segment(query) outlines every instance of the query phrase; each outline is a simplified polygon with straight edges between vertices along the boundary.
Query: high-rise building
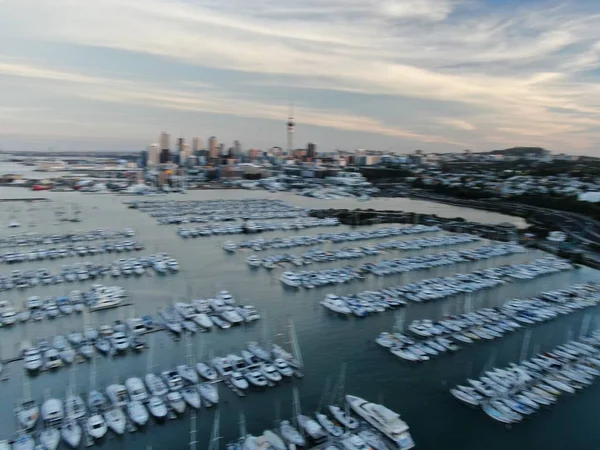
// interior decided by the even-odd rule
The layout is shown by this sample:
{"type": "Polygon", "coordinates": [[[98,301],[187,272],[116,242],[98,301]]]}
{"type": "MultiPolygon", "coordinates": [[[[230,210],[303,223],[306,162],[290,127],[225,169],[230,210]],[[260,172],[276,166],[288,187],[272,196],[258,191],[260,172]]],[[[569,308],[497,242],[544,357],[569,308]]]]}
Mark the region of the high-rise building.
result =
{"type": "Polygon", "coordinates": [[[226,151],[224,143],[222,143],[218,145],[218,155],[221,156],[225,156],[227,155],[227,151],[226,151]]]}
{"type": "Polygon", "coordinates": [[[164,149],[162,149],[160,155],[159,159],[159,163],[163,164],[168,163],[171,161],[171,157],[170,152],[168,148],[164,149]]]}
{"type": "Polygon", "coordinates": [[[208,141],[208,146],[209,158],[218,158],[219,156],[218,152],[217,139],[215,136],[211,136],[208,141]]]}
{"type": "Polygon", "coordinates": [[[160,135],[159,140],[160,150],[170,149],[170,135],[166,131],[162,131],[160,135]]]}
{"type": "Polygon", "coordinates": [[[195,152],[199,151],[203,149],[203,143],[202,138],[198,137],[194,137],[192,143],[192,151],[195,152]]]}
{"type": "Polygon", "coordinates": [[[316,144],[314,143],[308,143],[307,148],[307,158],[310,159],[314,159],[316,156],[316,144]]]}
{"type": "Polygon", "coordinates": [[[184,138],[178,138],[177,141],[177,152],[178,154],[182,152],[183,150],[184,142],[185,144],[184,138]]]}
{"type": "Polygon", "coordinates": [[[151,165],[155,165],[159,163],[160,152],[159,145],[160,144],[150,144],[147,149],[148,153],[148,164],[151,165]]]}
{"type": "Polygon", "coordinates": [[[233,157],[239,157],[241,154],[241,143],[237,140],[235,140],[233,144],[233,157]]]}
{"type": "Polygon", "coordinates": [[[295,125],[292,113],[288,118],[287,125],[287,151],[290,155],[293,149],[293,142],[295,126],[295,125]]]}
{"type": "Polygon", "coordinates": [[[139,163],[139,167],[142,168],[146,168],[148,165],[149,152],[146,150],[142,150],[140,153],[139,163]]]}

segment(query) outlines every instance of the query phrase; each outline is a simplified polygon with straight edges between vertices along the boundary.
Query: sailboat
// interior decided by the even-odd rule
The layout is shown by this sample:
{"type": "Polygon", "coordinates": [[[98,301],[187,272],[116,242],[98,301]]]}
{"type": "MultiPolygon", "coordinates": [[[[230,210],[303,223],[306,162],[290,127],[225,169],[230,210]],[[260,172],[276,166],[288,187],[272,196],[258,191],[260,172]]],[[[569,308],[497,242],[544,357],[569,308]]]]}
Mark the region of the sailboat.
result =
{"type": "Polygon", "coordinates": [[[90,386],[92,389],[88,397],[88,405],[93,414],[86,421],[86,432],[95,439],[101,439],[107,432],[108,428],[103,416],[99,412],[100,408],[107,402],[104,397],[100,392],[95,390],[96,378],[96,357],[93,355],[92,367],[90,373],[90,386]]]}
{"type": "Polygon", "coordinates": [[[49,427],[44,429],[40,432],[39,439],[41,445],[44,450],[56,450],[60,442],[60,432],[57,428],[53,427],[49,427]]]}
{"type": "Polygon", "coordinates": [[[26,432],[23,431],[18,433],[18,434],[12,445],[12,450],[34,450],[35,444],[34,439],[26,432]]]}
{"type": "Polygon", "coordinates": [[[31,397],[30,391],[29,378],[24,373],[23,380],[23,399],[15,410],[16,417],[20,427],[24,430],[29,430],[35,427],[40,415],[40,411],[38,405],[31,397]]]}
{"type": "Polygon", "coordinates": [[[73,448],[77,448],[80,443],[82,435],[82,430],[80,426],[74,420],[70,419],[63,426],[61,430],[61,435],[66,444],[73,448]]]}

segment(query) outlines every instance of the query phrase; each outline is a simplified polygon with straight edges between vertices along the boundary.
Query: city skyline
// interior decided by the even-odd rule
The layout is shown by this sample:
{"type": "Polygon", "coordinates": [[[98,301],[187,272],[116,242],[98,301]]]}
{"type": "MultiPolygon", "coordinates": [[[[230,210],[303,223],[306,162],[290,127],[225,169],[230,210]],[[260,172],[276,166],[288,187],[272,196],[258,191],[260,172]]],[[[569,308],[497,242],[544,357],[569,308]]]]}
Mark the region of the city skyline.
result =
{"type": "Polygon", "coordinates": [[[289,104],[294,103],[294,142],[317,142],[320,150],[365,148],[403,153],[419,148],[429,152],[452,152],[467,148],[482,151],[518,146],[540,146],[558,153],[595,154],[600,140],[600,91],[596,87],[600,64],[600,6],[590,1],[568,2],[473,0],[267,0],[241,4],[226,0],[171,0],[74,2],[62,0],[37,5],[33,15],[28,2],[0,1],[0,150],[140,150],[156,139],[156,130],[169,130],[172,140],[184,135],[189,146],[194,136],[217,136],[227,144],[239,139],[246,148],[287,147],[289,104]]]}

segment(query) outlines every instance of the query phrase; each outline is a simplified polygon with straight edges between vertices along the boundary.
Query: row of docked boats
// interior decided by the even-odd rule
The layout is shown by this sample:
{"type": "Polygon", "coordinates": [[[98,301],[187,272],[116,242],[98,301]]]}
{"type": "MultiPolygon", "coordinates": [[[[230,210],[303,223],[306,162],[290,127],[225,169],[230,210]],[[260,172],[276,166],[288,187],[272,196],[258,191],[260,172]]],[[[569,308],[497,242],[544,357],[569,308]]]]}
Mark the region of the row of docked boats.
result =
{"type": "Polygon", "coordinates": [[[517,254],[526,252],[524,248],[518,244],[506,243],[498,243],[484,246],[473,249],[467,249],[457,250],[434,254],[430,254],[379,261],[378,263],[365,263],[358,267],[360,271],[373,274],[377,276],[387,276],[405,272],[459,264],[461,263],[478,261],[498,257],[517,254]]]}
{"type": "Polygon", "coordinates": [[[189,214],[179,211],[174,215],[170,215],[162,216],[157,219],[157,223],[161,225],[193,223],[232,222],[239,219],[244,221],[253,220],[291,219],[307,216],[307,211],[299,209],[290,211],[286,210],[264,210],[251,212],[237,211],[230,211],[224,212],[220,211],[196,214],[189,214]]]}
{"type": "MultiPolygon", "coordinates": [[[[571,264],[564,260],[553,257],[539,259],[526,264],[505,265],[479,270],[465,274],[457,274],[453,276],[425,279],[412,283],[390,287],[374,291],[366,291],[339,297],[343,302],[358,300],[365,306],[370,303],[385,302],[392,300],[397,300],[417,302],[426,302],[439,300],[453,296],[480,291],[520,279],[531,279],[548,274],[574,268],[571,264]]],[[[349,314],[346,309],[335,312],[349,314]]],[[[339,298],[334,294],[329,294],[333,299],[339,298]]],[[[333,303],[327,302],[323,306],[333,305],[333,303]]],[[[343,305],[343,303],[335,301],[339,306],[343,305]]]]}
{"type": "Polygon", "coordinates": [[[214,298],[204,299],[195,299],[190,302],[179,302],[158,311],[164,322],[164,327],[175,334],[179,334],[185,331],[193,333],[199,331],[208,331],[214,328],[227,329],[233,326],[257,321],[262,317],[253,305],[238,304],[234,297],[227,290],[221,290],[214,298]]]}
{"type": "Polygon", "coordinates": [[[75,360],[84,361],[90,361],[96,352],[105,355],[125,354],[129,350],[139,352],[147,348],[146,340],[141,336],[152,326],[140,318],[130,318],[125,322],[117,321],[111,325],[103,325],[97,328],[88,326],[82,331],[73,330],[65,335],[57,335],[51,338],[39,339],[34,345],[28,342],[22,344],[23,365],[28,373],[35,373],[41,370],[52,370],[72,364],[75,360]]]}
{"type": "Polygon", "coordinates": [[[582,309],[596,306],[600,301],[599,286],[595,284],[584,284],[557,291],[546,292],[527,300],[514,299],[497,308],[485,308],[475,311],[453,316],[448,316],[436,322],[426,319],[412,321],[408,327],[411,337],[405,335],[400,332],[392,333],[383,332],[377,337],[376,342],[390,351],[394,355],[406,361],[413,362],[427,361],[446,353],[459,350],[461,346],[480,341],[487,341],[497,339],[516,330],[552,320],[560,316],[571,314],[582,309]]]}
{"type": "Polygon", "coordinates": [[[415,445],[406,422],[395,412],[381,404],[373,403],[356,396],[346,395],[347,408],[342,408],[336,405],[329,405],[321,411],[316,412],[313,416],[302,414],[296,415],[292,421],[288,420],[280,421],[276,430],[266,430],[259,436],[248,434],[236,442],[226,445],[227,450],[286,450],[290,448],[310,448],[314,445],[323,450],[409,450],[415,445]]]}
{"type": "Polygon", "coordinates": [[[42,285],[58,284],[59,283],[92,280],[105,277],[108,273],[114,277],[125,275],[143,275],[150,269],[159,274],[175,273],[179,271],[179,265],[176,259],[163,252],[142,257],[117,260],[108,265],[86,262],[62,266],[60,273],[53,274],[50,270],[45,268],[34,270],[14,270],[8,275],[0,275],[0,290],[24,289],[42,285]]]}
{"type": "Polygon", "coordinates": [[[32,443],[39,416],[42,420],[43,428],[38,435],[38,439],[43,449],[54,450],[59,446],[61,438],[70,448],[78,448],[84,433],[96,440],[102,439],[109,430],[118,435],[124,434],[129,423],[135,428],[146,426],[151,417],[158,421],[162,421],[170,415],[179,416],[183,414],[188,406],[195,409],[213,406],[219,402],[219,393],[215,383],[203,382],[195,369],[183,363],[175,369],[162,371],[160,375],[149,373],[143,379],[136,377],[128,378],[124,384],[114,384],[107,386],[105,390],[93,389],[87,393],[86,399],[69,389],[64,401],[58,398],[46,398],[40,408],[33,398],[24,400],[14,409],[20,429],[17,440],[27,436],[32,443]]]}
{"type": "Polygon", "coordinates": [[[480,241],[482,239],[477,236],[466,234],[460,234],[417,239],[405,241],[399,240],[393,240],[365,246],[357,247],[347,247],[333,250],[313,249],[299,255],[295,254],[285,254],[271,255],[261,258],[258,255],[254,254],[247,257],[247,263],[252,267],[263,267],[267,269],[271,269],[275,268],[277,264],[288,263],[298,266],[306,265],[314,263],[320,263],[351,259],[358,259],[378,255],[385,251],[392,250],[405,251],[436,247],[442,247],[467,244],[480,241]]]}
{"type": "Polygon", "coordinates": [[[126,229],[116,231],[112,230],[97,229],[88,231],[79,231],[68,233],[58,234],[24,233],[4,237],[0,237],[0,248],[35,246],[82,243],[88,241],[107,240],[126,239],[135,236],[135,231],[131,228],[124,228],[126,229]]]}
{"type": "Polygon", "coordinates": [[[106,286],[95,284],[88,292],[72,291],[67,296],[50,296],[42,298],[38,296],[31,296],[24,302],[23,309],[17,311],[10,301],[4,300],[0,301],[0,326],[10,326],[19,323],[34,322],[68,316],[74,313],[81,313],[87,307],[89,311],[94,311],[117,307],[121,305],[127,297],[127,292],[119,286],[106,286]]]}
{"type": "Polygon", "coordinates": [[[485,371],[479,379],[467,379],[467,384],[454,387],[450,391],[451,395],[464,404],[475,407],[479,406],[490,418],[505,424],[517,423],[543,409],[552,406],[563,396],[576,393],[591,385],[600,374],[600,331],[595,331],[589,336],[567,342],[548,352],[536,354],[532,358],[501,368],[495,368],[485,371]]]}
{"type": "Polygon", "coordinates": [[[267,231],[290,230],[299,230],[309,228],[332,226],[338,226],[340,223],[337,218],[326,218],[322,219],[314,218],[299,218],[293,221],[249,221],[242,223],[212,224],[194,228],[178,227],[177,234],[181,237],[185,238],[189,237],[208,236],[222,234],[230,234],[257,233],[267,231]]]}
{"type": "Polygon", "coordinates": [[[0,255],[0,263],[11,264],[34,261],[53,260],[71,257],[83,257],[111,253],[116,253],[136,251],[141,251],[145,247],[140,243],[131,239],[125,240],[107,241],[94,245],[78,245],[70,244],[62,246],[50,247],[42,247],[31,249],[26,252],[8,252],[0,255]]]}
{"type": "Polygon", "coordinates": [[[131,202],[130,207],[146,213],[153,217],[159,218],[182,217],[190,216],[200,218],[209,218],[215,221],[222,221],[240,219],[244,220],[261,219],[291,218],[306,215],[306,210],[301,207],[295,206],[281,200],[273,199],[250,199],[226,200],[207,200],[163,201],[139,201],[131,202]]]}
{"type": "Polygon", "coordinates": [[[322,233],[312,236],[305,236],[266,238],[261,238],[236,242],[228,241],[222,245],[223,249],[228,252],[234,252],[240,249],[251,249],[255,251],[261,251],[271,249],[276,249],[311,246],[318,245],[330,242],[335,243],[376,239],[383,239],[389,237],[436,232],[441,230],[438,226],[415,225],[413,226],[399,226],[369,229],[365,230],[334,233],[322,233]]]}

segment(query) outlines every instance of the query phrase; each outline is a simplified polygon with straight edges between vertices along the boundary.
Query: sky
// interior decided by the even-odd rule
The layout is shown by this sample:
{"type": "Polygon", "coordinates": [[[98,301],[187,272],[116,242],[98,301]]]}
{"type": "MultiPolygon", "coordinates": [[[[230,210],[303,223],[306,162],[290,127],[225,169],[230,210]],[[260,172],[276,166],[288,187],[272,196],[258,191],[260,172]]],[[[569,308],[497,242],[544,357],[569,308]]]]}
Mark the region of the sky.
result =
{"type": "Polygon", "coordinates": [[[227,146],[239,139],[243,148],[285,146],[287,117],[292,106],[296,124],[295,147],[305,147],[307,142],[316,142],[319,151],[363,148],[403,153],[419,149],[431,152],[497,149],[520,145],[545,147],[555,152],[600,155],[600,3],[596,0],[547,1],[543,0],[29,0],[0,0],[0,150],[139,150],[157,141],[161,130],[190,141],[195,135],[205,140],[214,135],[227,146]]]}

